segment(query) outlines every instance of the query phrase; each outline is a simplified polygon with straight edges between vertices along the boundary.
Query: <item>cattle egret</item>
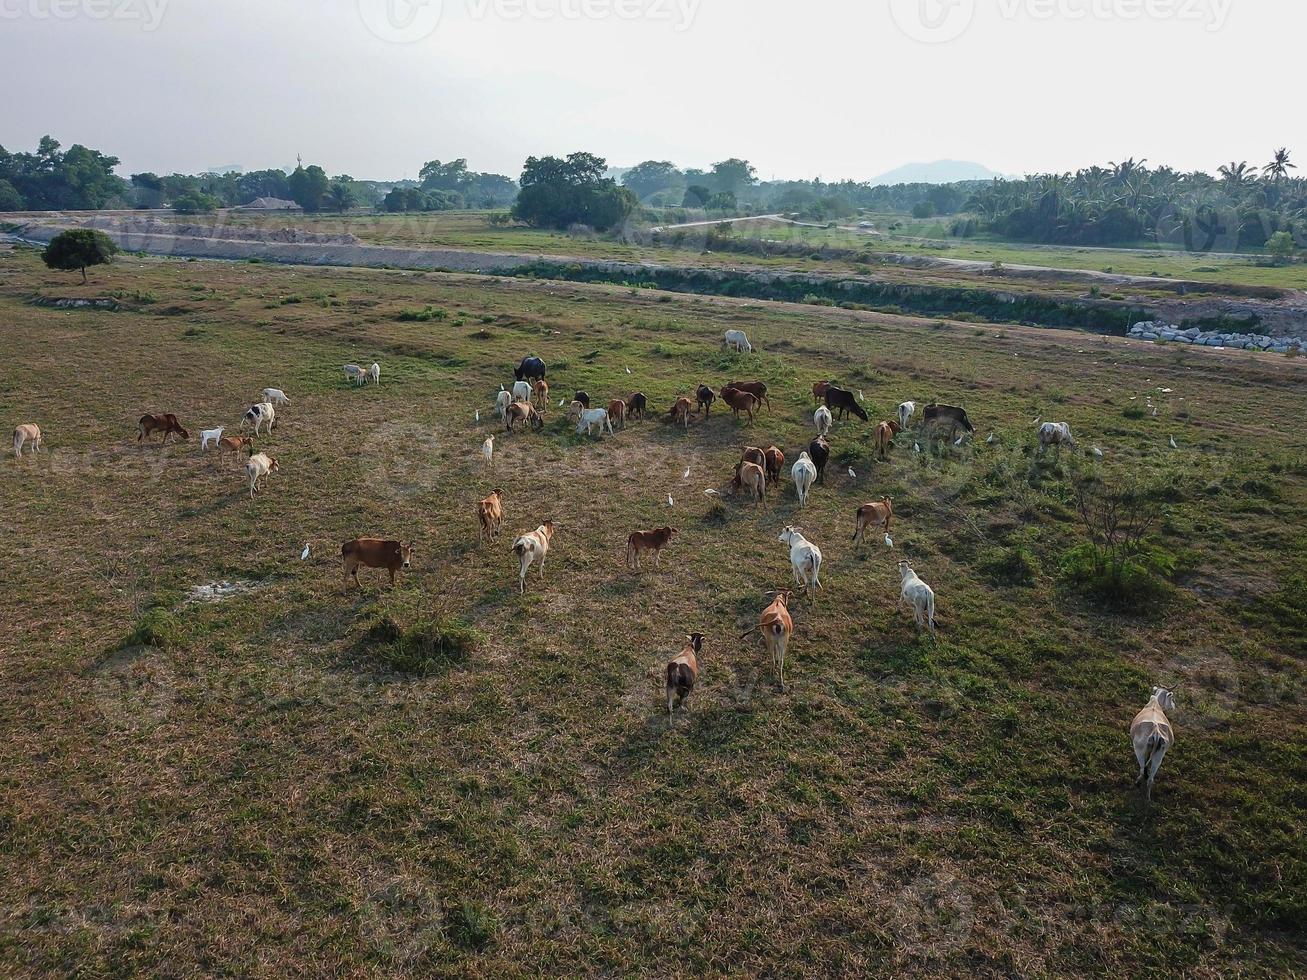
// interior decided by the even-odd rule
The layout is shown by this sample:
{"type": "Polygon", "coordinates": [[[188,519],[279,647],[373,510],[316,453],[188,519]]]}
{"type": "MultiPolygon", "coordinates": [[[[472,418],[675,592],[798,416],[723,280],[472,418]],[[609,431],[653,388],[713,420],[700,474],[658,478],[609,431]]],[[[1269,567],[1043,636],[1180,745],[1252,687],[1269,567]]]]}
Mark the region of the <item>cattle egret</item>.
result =
{"type": "Polygon", "coordinates": [[[1042,416],[1036,416],[1032,424],[1035,425],[1039,425],[1041,421],[1042,416]]]}
{"type": "Polygon", "coordinates": [[[953,445],[956,447],[961,446],[965,437],[964,435],[959,435],[959,436],[953,445]]]}
{"type": "Polygon", "coordinates": [[[1173,436],[1172,435],[1169,439],[1170,448],[1174,449],[1178,449],[1178,446],[1173,436]]]}
{"type": "Polygon", "coordinates": [[[558,402],[558,407],[563,407],[565,403],[565,399],[560,399],[559,404],[558,402]]]}
{"type": "Polygon", "coordinates": [[[716,489],[711,488],[703,490],[705,494],[711,496],[719,496],[719,493],[716,489]]]}
{"type": "Polygon", "coordinates": [[[501,392],[506,390],[503,384],[501,383],[502,384],[498,387],[501,392]]]}
{"type": "Polygon", "coordinates": [[[307,561],[310,555],[310,544],[306,542],[300,556],[302,561],[307,561]]]}
{"type": "Polygon", "coordinates": [[[1173,389],[1169,388],[1159,388],[1158,390],[1162,393],[1168,393],[1166,394],[1172,393],[1173,389]]]}
{"type": "Polygon", "coordinates": [[[493,460],[494,446],[494,436],[492,435],[485,440],[482,447],[482,455],[486,461],[487,465],[491,465],[493,460]]]}
{"type": "Polygon", "coordinates": [[[691,473],[691,469],[687,467],[683,474],[683,479],[688,479],[691,473]]]}
{"type": "Polygon", "coordinates": [[[921,448],[919,444],[914,442],[914,452],[921,453],[921,448]]]}
{"type": "Polygon", "coordinates": [[[673,496],[669,494],[667,498],[667,504],[670,508],[674,506],[674,501],[673,496]]]}
{"type": "Polygon", "coordinates": [[[1158,411],[1156,406],[1152,406],[1152,416],[1155,417],[1158,415],[1158,411]]]}
{"type": "Polygon", "coordinates": [[[850,478],[856,479],[856,474],[852,467],[849,467],[847,471],[850,478]]]}
{"type": "Polygon", "coordinates": [[[632,373],[631,369],[628,366],[625,370],[628,375],[631,375],[632,373]]]}
{"type": "Polygon", "coordinates": [[[478,409],[475,413],[475,421],[479,423],[480,419],[479,411],[478,409]]]}
{"type": "Polygon", "coordinates": [[[857,393],[859,401],[865,401],[865,397],[862,390],[860,388],[857,393]]]}
{"type": "Polygon", "coordinates": [[[889,534],[887,533],[884,538],[885,544],[888,547],[892,549],[894,547],[893,542],[889,534]]]}
{"type": "Polygon", "coordinates": [[[1103,458],[1103,452],[1097,447],[1092,447],[1090,451],[1092,455],[1099,459],[1103,458]]]}
{"type": "Polygon", "coordinates": [[[991,433],[986,440],[987,444],[992,444],[995,440],[995,436],[991,433]]]}

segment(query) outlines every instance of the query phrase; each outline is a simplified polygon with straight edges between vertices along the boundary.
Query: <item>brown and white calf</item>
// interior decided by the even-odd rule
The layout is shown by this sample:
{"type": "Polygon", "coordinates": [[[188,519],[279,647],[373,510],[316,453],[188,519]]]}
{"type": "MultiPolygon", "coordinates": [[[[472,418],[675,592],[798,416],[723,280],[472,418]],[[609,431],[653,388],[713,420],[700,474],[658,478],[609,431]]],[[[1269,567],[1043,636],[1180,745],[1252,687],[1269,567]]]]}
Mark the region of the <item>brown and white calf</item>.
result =
{"type": "Polygon", "coordinates": [[[227,450],[231,452],[233,459],[238,460],[241,450],[250,450],[252,455],[252,450],[254,442],[254,436],[227,436],[218,440],[217,444],[220,451],[227,450]]]}
{"type": "MultiPolygon", "coordinates": [[[[788,645],[793,632],[793,622],[788,609],[788,603],[791,593],[787,591],[774,593],[774,599],[761,613],[758,624],[754,629],[761,633],[765,647],[772,660],[773,668],[780,690],[785,691],[783,667],[788,645]]],[[[750,630],[744,636],[754,631],[750,630]]]]}
{"type": "Polygon", "coordinates": [[[519,560],[519,589],[524,595],[526,575],[532,563],[538,560],[540,565],[540,577],[543,581],[545,561],[555,532],[555,524],[551,521],[547,521],[534,531],[519,536],[514,543],[513,549],[519,560]]]}
{"type": "Polygon", "coordinates": [[[252,500],[258,487],[261,479],[266,488],[268,475],[279,470],[277,460],[262,452],[250,456],[245,465],[245,470],[249,481],[249,494],[252,500]]]}
{"type": "Polygon", "coordinates": [[[543,416],[535,407],[528,402],[520,401],[510,405],[505,414],[506,431],[511,432],[519,421],[524,429],[528,423],[533,430],[540,430],[544,424],[543,416]]]}
{"type": "Polygon", "coordinates": [[[687,636],[687,644],[667,665],[665,673],[666,678],[665,687],[669,715],[673,715],[675,707],[683,707],[695,684],[698,673],[698,659],[704,638],[702,634],[693,633],[687,636]]]}
{"type": "Polygon", "coordinates": [[[138,422],[138,443],[158,431],[163,432],[163,443],[166,444],[169,435],[176,435],[184,440],[189,438],[189,433],[179,422],[176,414],[142,415],[138,422]]]}
{"type": "Polygon", "coordinates": [[[414,545],[403,545],[400,541],[371,538],[358,538],[344,543],[341,548],[345,585],[352,577],[356,585],[360,585],[356,571],[361,566],[371,568],[383,568],[389,571],[391,586],[395,584],[397,572],[401,569],[409,570],[414,553],[414,545]]]}
{"type": "Polygon", "coordinates": [[[1156,775],[1168,750],[1175,743],[1175,735],[1166,713],[1175,710],[1173,688],[1155,687],[1148,703],[1135,717],[1130,727],[1130,735],[1135,755],[1140,768],[1135,784],[1146,781],[1146,801],[1151,804],[1151,794],[1156,775]]]}
{"type": "Polygon", "coordinates": [[[31,423],[25,423],[17,426],[13,432],[13,446],[16,457],[21,458],[23,445],[29,441],[32,445],[32,452],[40,452],[42,436],[38,425],[31,423]]]}
{"type": "Polygon", "coordinates": [[[883,529],[885,536],[889,535],[893,511],[891,497],[885,496],[881,501],[864,504],[857,509],[855,529],[852,540],[855,544],[865,542],[865,532],[868,527],[883,529]]]}
{"type": "Polygon", "coordinates": [[[502,504],[504,491],[496,487],[488,497],[478,502],[477,509],[479,525],[479,541],[494,540],[502,530],[503,512],[502,504]]]}
{"type": "Polygon", "coordinates": [[[655,567],[660,567],[661,552],[678,532],[676,527],[662,527],[649,531],[635,531],[628,538],[626,553],[626,561],[628,568],[640,569],[641,554],[646,551],[653,551],[655,567]]]}
{"type": "Polygon", "coordinates": [[[766,478],[763,467],[753,462],[742,461],[736,465],[733,486],[737,489],[742,488],[748,492],[751,498],[762,504],[765,510],[766,478]]]}

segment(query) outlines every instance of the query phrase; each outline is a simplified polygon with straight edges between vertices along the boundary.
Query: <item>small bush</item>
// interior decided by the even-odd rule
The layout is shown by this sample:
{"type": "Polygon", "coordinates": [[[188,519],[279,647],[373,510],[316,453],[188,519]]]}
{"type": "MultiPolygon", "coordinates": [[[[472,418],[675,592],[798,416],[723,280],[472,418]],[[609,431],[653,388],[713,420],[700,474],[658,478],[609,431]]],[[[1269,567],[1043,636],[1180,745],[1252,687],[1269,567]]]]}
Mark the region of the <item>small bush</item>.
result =
{"type": "Polygon", "coordinates": [[[405,629],[387,614],[376,620],[368,630],[365,641],[371,653],[395,671],[420,676],[429,676],[466,661],[481,639],[480,634],[460,619],[442,618],[420,621],[405,629]]]}
{"type": "Polygon", "coordinates": [[[1035,582],[1040,572],[1040,566],[1038,560],[1032,551],[1023,545],[1008,548],[996,549],[982,559],[982,568],[987,577],[996,584],[1017,585],[1029,585],[1035,582]]]}
{"type": "Polygon", "coordinates": [[[448,906],[445,911],[449,939],[457,945],[468,950],[482,950],[489,945],[498,929],[497,921],[491,912],[478,902],[465,901],[459,904],[448,906]]]}
{"type": "Polygon", "coordinates": [[[184,634],[181,622],[169,611],[160,606],[149,610],[138,618],[131,632],[122,644],[123,647],[140,646],[147,646],[165,650],[175,649],[181,645],[184,634]]]}
{"type": "Polygon", "coordinates": [[[429,305],[420,310],[410,309],[401,311],[396,318],[399,322],[416,322],[443,321],[448,315],[444,309],[437,309],[429,305]]]}
{"type": "Polygon", "coordinates": [[[1147,414],[1144,407],[1132,405],[1124,409],[1122,413],[1125,418],[1131,420],[1140,420],[1146,417],[1147,414]]]}
{"type": "Polygon", "coordinates": [[[835,300],[809,293],[802,298],[802,303],[809,305],[825,306],[832,307],[836,305],[835,300]]]}
{"type": "Polygon", "coordinates": [[[1159,573],[1169,567],[1174,567],[1161,558],[1148,553],[1117,560],[1104,560],[1101,552],[1088,543],[1071,548],[1062,559],[1062,573],[1068,582],[1112,608],[1125,611],[1139,610],[1163,600],[1169,595],[1169,588],[1159,573]]]}

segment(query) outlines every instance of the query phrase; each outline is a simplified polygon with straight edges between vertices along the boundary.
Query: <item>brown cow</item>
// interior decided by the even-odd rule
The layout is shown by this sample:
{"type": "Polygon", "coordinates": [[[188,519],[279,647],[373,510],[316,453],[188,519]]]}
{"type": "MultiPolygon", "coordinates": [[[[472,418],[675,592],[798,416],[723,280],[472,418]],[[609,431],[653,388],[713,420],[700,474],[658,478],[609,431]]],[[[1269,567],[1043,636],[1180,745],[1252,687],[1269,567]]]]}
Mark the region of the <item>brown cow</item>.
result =
{"type": "Polygon", "coordinates": [[[360,585],[357,574],[358,567],[383,568],[389,570],[391,586],[395,584],[397,570],[410,568],[415,546],[403,545],[400,541],[371,538],[359,538],[344,543],[341,548],[346,585],[352,575],[355,583],[360,585]]]}
{"type": "Polygon", "coordinates": [[[665,686],[669,716],[673,714],[674,705],[681,708],[691,692],[697,678],[698,668],[697,656],[701,651],[704,636],[698,633],[687,635],[687,645],[667,664],[665,686]]]}
{"type": "Polygon", "coordinates": [[[512,432],[515,424],[519,421],[523,423],[523,428],[529,423],[533,430],[540,430],[544,424],[543,416],[534,406],[527,402],[516,402],[511,404],[505,413],[506,430],[512,432]]]}
{"type": "Polygon", "coordinates": [[[638,392],[631,395],[626,404],[626,416],[631,419],[643,419],[647,405],[647,397],[642,393],[638,392]]]}
{"type": "Polygon", "coordinates": [[[547,407],[549,396],[549,384],[542,378],[535,382],[533,389],[533,402],[537,407],[542,409],[547,407]]]}
{"type": "Polygon", "coordinates": [[[826,391],[832,383],[828,380],[818,382],[813,384],[812,389],[815,402],[820,403],[824,400],[826,391]]]}
{"type": "Polygon", "coordinates": [[[879,458],[883,460],[887,459],[887,453],[894,437],[902,431],[899,421],[891,420],[879,422],[874,431],[874,438],[879,458]]]}
{"type": "Polygon", "coordinates": [[[705,416],[709,415],[711,410],[711,406],[716,399],[716,395],[710,387],[702,384],[698,386],[696,393],[696,411],[702,410],[705,416]]]}
{"type": "Polygon", "coordinates": [[[227,436],[222,438],[218,442],[218,446],[222,449],[231,450],[233,460],[238,460],[240,451],[244,449],[248,450],[252,456],[254,441],[254,436],[247,436],[237,437],[227,436]]]}
{"type": "Polygon", "coordinates": [[[496,487],[488,497],[478,502],[477,509],[479,524],[479,541],[494,540],[502,530],[503,514],[502,503],[504,491],[496,487]]]}
{"type": "Polygon", "coordinates": [[[788,603],[791,593],[787,591],[771,593],[775,598],[762,612],[757,626],[743,634],[742,639],[756,630],[762,634],[765,646],[771,657],[775,674],[781,691],[785,690],[783,671],[785,654],[793,631],[793,622],[788,610],[788,603]]]}
{"type": "MultiPolygon", "coordinates": [[[[745,447],[742,453],[741,462],[749,462],[765,468],[766,458],[762,449],[755,447],[745,447]]],[[[736,477],[732,484],[733,490],[738,491],[740,488],[739,477],[739,467],[737,464],[736,471],[736,477]]]]}
{"type": "Polygon", "coordinates": [[[184,440],[189,438],[189,432],[181,426],[175,414],[165,414],[157,415],[147,414],[140,418],[138,424],[138,443],[156,431],[163,431],[163,443],[166,444],[169,435],[175,434],[184,440]]]}
{"type": "Polygon", "coordinates": [[[778,447],[770,446],[764,452],[766,475],[770,482],[775,483],[779,481],[785,458],[784,454],[778,447]]]}
{"type": "Polygon", "coordinates": [[[628,538],[626,553],[626,562],[629,568],[640,569],[641,552],[646,551],[653,551],[655,567],[660,567],[661,550],[666,547],[679,531],[672,527],[663,527],[650,531],[635,531],[628,538]]]}
{"type": "Polygon", "coordinates": [[[610,424],[618,424],[621,428],[625,428],[626,403],[623,399],[615,399],[609,403],[607,408],[610,424]]]}
{"type": "Polygon", "coordinates": [[[677,398],[672,408],[669,413],[669,416],[674,423],[680,422],[687,430],[689,423],[690,417],[693,411],[692,404],[687,397],[682,396],[677,398]]]}
{"type": "Polygon", "coordinates": [[[867,503],[858,508],[856,515],[856,522],[855,531],[852,539],[854,543],[865,543],[865,532],[868,527],[882,528],[888,539],[893,513],[892,501],[890,497],[886,496],[879,502],[867,503]]]}
{"type": "Polygon", "coordinates": [[[758,501],[765,508],[766,476],[763,467],[751,462],[742,461],[736,464],[734,478],[732,482],[733,487],[737,489],[742,488],[748,490],[751,497],[758,501]]]}
{"type": "Polygon", "coordinates": [[[761,403],[757,396],[749,392],[727,386],[720,390],[720,397],[732,410],[737,417],[741,411],[747,411],[750,423],[754,421],[755,413],[761,403]]]}
{"type": "Polygon", "coordinates": [[[759,400],[760,404],[765,403],[769,411],[770,405],[768,394],[768,387],[766,383],[761,381],[752,381],[742,382],[737,381],[728,383],[725,387],[748,392],[754,395],[759,400]]]}

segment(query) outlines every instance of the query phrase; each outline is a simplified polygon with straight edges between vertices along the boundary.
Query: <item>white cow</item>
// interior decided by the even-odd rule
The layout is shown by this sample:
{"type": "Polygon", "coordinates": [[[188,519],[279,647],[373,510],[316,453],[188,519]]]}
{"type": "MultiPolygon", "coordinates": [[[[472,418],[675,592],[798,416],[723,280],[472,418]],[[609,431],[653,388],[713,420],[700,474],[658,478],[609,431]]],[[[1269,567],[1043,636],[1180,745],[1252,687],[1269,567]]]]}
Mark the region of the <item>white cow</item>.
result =
{"type": "Polygon", "coordinates": [[[519,560],[519,589],[524,595],[526,574],[532,563],[538,559],[540,564],[540,578],[543,579],[545,561],[547,557],[555,530],[553,521],[547,521],[534,531],[518,537],[514,543],[513,549],[519,560]]]}
{"type": "Polygon", "coordinates": [[[724,337],[724,346],[735,351],[745,353],[752,353],[752,347],[745,333],[740,330],[732,329],[725,331],[724,337]]]}
{"type": "Polygon", "coordinates": [[[381,369],[379,363],[373,362],[368,371],[368,375],[372,381],[379,385],[380,381],[381,369]]]}
{"type": "Polygon", "coordinates": [[[242,420],[242,428],[246,425],[252,425],[256,435],[260,435],[262,426],[266,421],[270,433],[275,427],[275,409],[269,401],[252,406],[246,412],[242,420]]]}
{"type": "Polygon", "coordinates": [[[251,499],[253,498],[260,479],[264,480],[265,486],[267,477],[271,472],[278,472],[277,460],[268,456],[264,453],[258,453],[251,456],[247,461],[245,469],[250,482],[249,491],[251,499]]]}
{"type": "Polygon", "coordinates": [[[496,411],[500,419],[504,419],[507,411],[513,400],[512,396],[508,391],[501,389],[496,397],[496,411]]]}
{"type": "Polygon", "coordinates": [[[822,554],[819,547],[804,537],[798,528],[786,526],[778,537],[779,541],[789,546],[791,564],[795,582],[810,590],[821,588],[819,576],[822,559],[822,554]]]}
{"type": "Polygon", "coordinates": [[[1038,431],[1039,447],[1038,453],[1042,456],[1050,445],[1058,448],[1059,456],[1062,445],[1067,445],[1073,450],[1077,448],[1068,423],[1043,422],[1038,431]]]}
{"type": "Polygon", "coordinates": [[[210,443],[216,446],[224,431],[224,427],[216,427],[218,428],[202,430],[201,434],[200,451],[205,451],[210,443]]]}
{"type": "Polygon", "coordinates": [[[809,492],[817,477],[817,470],[807,451],[800,453],[798,460],[793,464],[791,472],[801,507],[806,507],[809,492]]]}
{"type": "Polygon", "coordinates": [[[283,390],[276,388],[265,388],[262,392],[265,401],[277,404],[289,404],[290,400],[283,390]]]}
{"type": "Polygon", "coordinates": [[[21,458],[23,445],[30,441],[32,445],[32,452],[40,452],[42,436],[39,426],[32,423],[25,423],[17,426],[13,432],[13,446],[16,457],[21,458]]]}
{"type": "Polygon", "coordinates": [[[833,417],[828,407],[823,405],[816,410],[814,414],[814,423],[817,429],[819,436],[824,436],[828,434],[833,424],[833,417]]]}
{"type": "Polygon", "coordinates": [[[1151,803],[1151,793],[1155,778],[1165,755],[1175,740],[1174,732],[1165,712],[1176,710],[1172,688],[1155,687],[1148,703],[1133,720],[1129,730],[1135,754],[1140,767],[1135,783],[1137,785],[1146,778],[1146,800],[1151,803]]]}
{"type": "Polygon", "coordinates": [[[901,590],[900,605],[907,602],[913,606],[915,623],[919,626],[927,625],[931,633],[935,633],[934,615],[935,611],[935,595],[931,587],[918,577],[908,561],[903,560],[898,563],[902,586],[901,590]]]}
{"type": "Polygon", "coordinates": [[[914,401],[904,401],[898,407],[898,412],[899,422],[901,429],[906,430],[910,421],[914,415],[916,410],[916,406],[914,401]]]}
{"type": "Polygon", "coordinates": [[[592,434],[594,427],[598,426],[601,437],[606,426],[610,435],[615,435],[607,409],[586,409],[581,412],[580,420],[576,428],[577,434],[592,434]]]}
{"type": "Polygon", "coordinates": [[[518,381],[513,384],[512,395],[513,401],[518,402],[532,402],[533,388],[530,382],[523,381],[518,381]]]}
{"type": "Polygon", "coordinates": [[[354,364],[345,364],[344,371],[347,380],[353,380],[357,384],[362,384],[366,383],[367,377],[367,373],[361,366],[354,364]]]}

